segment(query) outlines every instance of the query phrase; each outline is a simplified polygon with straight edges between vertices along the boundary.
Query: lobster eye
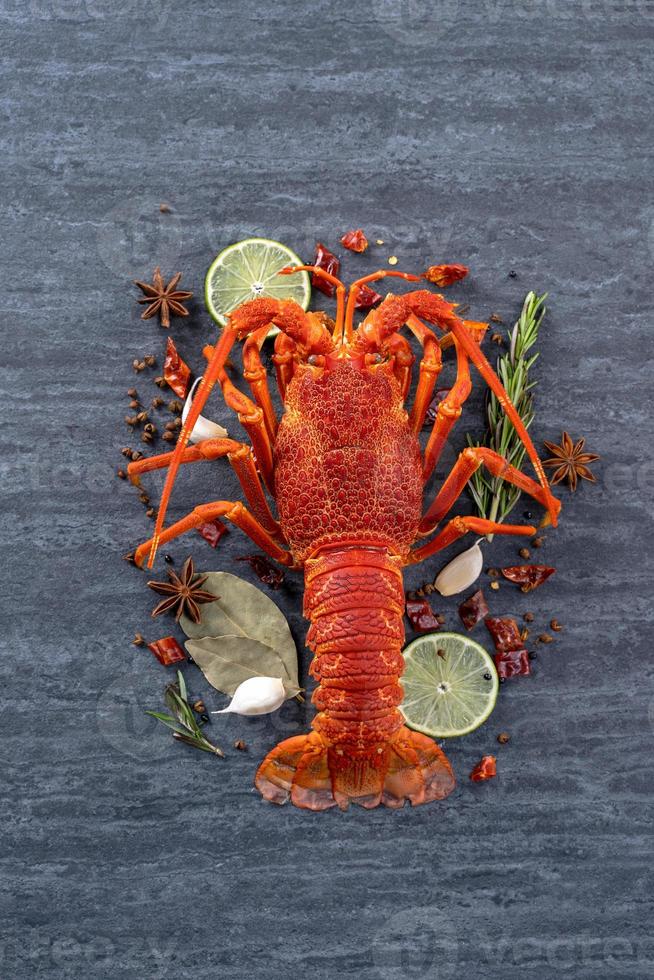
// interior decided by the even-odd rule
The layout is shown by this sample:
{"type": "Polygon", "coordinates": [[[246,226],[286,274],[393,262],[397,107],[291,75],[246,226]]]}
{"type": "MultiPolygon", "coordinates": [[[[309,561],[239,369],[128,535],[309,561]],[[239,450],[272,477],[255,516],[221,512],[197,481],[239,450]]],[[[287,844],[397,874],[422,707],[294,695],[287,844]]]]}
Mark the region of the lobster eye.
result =
{"type": "Polygon", "coordinates": [[[377,353],[372,356],[372,363],[376,364],[380,364],[384,360],[383,356],[379,353],[377,353]]]}
{"type": "Polygon", "coordinates": [[[313,354],[308,357],[307,362],[310,365],[314,366],[318,364],[318,355],[313,354]]]}

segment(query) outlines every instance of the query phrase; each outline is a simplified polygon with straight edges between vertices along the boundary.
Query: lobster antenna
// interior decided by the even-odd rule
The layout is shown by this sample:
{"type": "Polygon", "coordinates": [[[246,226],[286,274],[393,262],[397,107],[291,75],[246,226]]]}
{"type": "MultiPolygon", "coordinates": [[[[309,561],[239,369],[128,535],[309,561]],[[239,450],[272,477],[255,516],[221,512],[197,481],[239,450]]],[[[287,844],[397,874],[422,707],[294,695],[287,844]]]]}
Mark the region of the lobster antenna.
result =
{"type": "Polygon", "coordinates": [[[346,288],[342,281],[325,270],[313,265],[300,265],[285,267],[279,271],[278,275],[289,275],[301,271],[308,271],[320,277],[330,284],[336,287],[336,300],[337,306],[334,331],[332,335],[335,342],[339,342],[342,336],[343,328],[344,309],[346,288]]]}
{"type": "Polygon", "coordinates": [[[183,453],[188,443],[190,435],[211,391],[219,377],[231,349],[237,338],[237,331],[228,325],[224,330],[209,362],[190,407],[189,412],[181,430],[166,477],[158,511],[147,567],[151,569],[157,552],[168,505],[183,453]]]}
{"type": "Polygon", "coordinates": [[[348,344],[351,343],[353,332],[353,323],[356,301],[358,294],[359,287],[369,282],[374,281],[388,277],[395,277],[404,279],[411,282],[420,282],[420,277],[411,274],[393,270],[378,270],[378,271],[357,280],[350,285],[348,296],[344,327],[345,333],[345,339],[348,344]]]}

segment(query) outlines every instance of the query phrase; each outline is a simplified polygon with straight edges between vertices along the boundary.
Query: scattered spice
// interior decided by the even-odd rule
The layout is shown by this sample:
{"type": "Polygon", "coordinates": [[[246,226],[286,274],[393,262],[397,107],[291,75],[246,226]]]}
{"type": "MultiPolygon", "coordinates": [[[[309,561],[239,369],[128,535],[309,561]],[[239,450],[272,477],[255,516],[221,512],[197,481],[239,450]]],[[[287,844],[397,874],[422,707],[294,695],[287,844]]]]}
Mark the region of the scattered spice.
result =
{"type": "Polygon", "coordinates": [[[255,573],[262,582],[268,585],[275,590],[279,588],[284,580],[284,572],[279,568],[273,565],[271,561],[265,555],[257,554],[237,557],[236,560],[248,562],[255,573]]]}
{"type": "Polygon", "coordinates": [[[234,748],[240,751],[247,751],[247,745],[243,739],[239,739],[234,742],[234,748]]]}
{"type": "Polygon", "coordinates": [[[144,361],[145,365],[151,367],[156,364],[156,359],[154,355],[150,354],[144,357],[144,361]]]}
{"type": "Polygon", "coordinates": [[[213,520],[202,524],[197,528],[197,532],[210,544],[212,548],[215,548],[220,540],[229,530],[224,523],[217,518],[213,520]]]}
{"type": "Polygon", "coordinates": [[[562,630],[563,626],[559,623],[557,619],[553,618],[550,622],[550,627],[554,632],[558,632],[562,630]]]}
{"type": "Polygon", "coordinates": [[[186,659],[186,655],[176,639],[172,635],[148,644],[148,648],[162,665],[167,667],[186,659]]]}
{"type": "Polygon", "coordinates": [[[529,661],[529,656],[526,650],[522,649],[503,652],[499,652],[493,656],[498,675],[501,681],[519,676],[529,676],[531,672],[529,661]]]}
{"type": "Polygon", "coordinates": [[[135,284],[145,295],[136,301],[140,304],[147,304],[146,308],[141,315],[141,319],[146,320],[159,313],[160,325],[165,328],[170,328],[170,314],[184,317],[189,315],[188,310],[184,307],[183,302],[191,298],[194,293],[184,290],[177,290],[177,286],[182,276],[181,272],[176,273],[166,286],[158,266],[154,271],[152,284],[134,280],[135,284]]]}
{"type": "Polygon", "coordinates": [[[167,386],[167,382],[163,376],[159,376],[154,379],[154,382],[158,387],[163,388],[167,386]]]}
{"type": "Polygon", "coordinates": [[[478,782],[487,780],[496,777],[497,773],[496,768],[496,757],[489,755],[485,755],[480,761],[470,774],[471,781],[478,782]]]}
{"type": "Polygon", "coordinates": [[[175,399],[169,402],[167,407],[170,412],[176,414],[180,414],[183,409],[183,404],[175,399]]]}
{"type": "Polygon", "coordinates": [[[367,286],[366,284],[362,284],[357,289],[357,297],[355,303],[355,309],[368,309],[370,308],[383,299],[382,295],[367,286]]]}
{"type": "Polygon", "coordinates": [[[155,409],[162,407],[165,403],[164,399],[159,396],[155,396],[151,402],[151,407],[155,409]]]}
{"type": "Polygon", "coordinates": [[[426,280],[440,287],[446,287],[466,277],[469,272],[469,268],[461,264],[442,264],[430,266],[423,275],[426,280]]]}
{"type": "Polygon", "coordinates": [[[514,279],[518,278],[517,277],[517,272],[513,270],[511,270],[508,275],[509,275],[509,278],[514,279]]]}
{"type": "Polygon", "coordinates": [[[146,510],[146,516],[150,519],[154,519],[155,515],[155,510],[152,506],[146,510]]]}
{"type": "Polygon", "coordinates": [[[139,359],[134,359],[132,363],[133,368],[135,372],[139,373],[145,369],[145,363],[142,361],[137,360],[139,359]]]}
{"type": "Polygon", "coordinates": [[[522,649],[523,645],[517,623],[515,619],[508,617],[486,617],[485,623],[493,639],[495,647],[499,652],[518,651],[522,649]]]}
{"type": "Polygon", "coordinates": [[[571,491],[576,491],[578,478],[592,482],[596,482],[596,478],[587,465],[600,459],[599,455],[592,453],[584,452],[585,438],[580,438],[575,444],[566,431],[563,431],[560,445],[545,441],[544,445],[552,457],[543,461],[544,466],[555,470],[550,481],[553,486],[565,479],[571,491]]]}
{"type": "Polygon", "coordinates": [[[535,618],[534,614],[531,612],[526,612],[523,617],[524,621],[527,622],[533,622],[535,618]]]}
{"type": "Polygon", "coordinates": [[[434,630],[438,630],[441,624],[432,609],[429,602],[425,597],[421,599],[411,600],[406,600],[406,614],[414,631],[418,633],[425,633],[434,630]]]}
{"type": "Polygon", "coordinates": [[[173,433],[169,431],[167,431],[162,434],[162,439],[165,441],[170,442],[175,441],[175,437],[173,433]]]}
{"type": "Polygon", "coordinates": [[[488,569],[487,570],[487,575],[491,578],[498,578],[500,577],[500,573],[499,569],[495,568],[490,568],[488,569]]]}
{"type": "Polygon", "coordinates": [[[463,624],[468,631],[471,631],[481,619],[488,615],[489,609],[482,590],[479,590],[459,605],[458,611],[463,624]]]}
{"type": "Polygon", "coordinates": [[[554,638],[549,634],[544,633],[538,636],[538,642],[546,644],[552,643],[554,638]]]}
{"type": "Polygon", "coordinates": [[[217,601],[218,597],[207,591],[202,590],[201,587],[207,579],[207,575],[195,576],[193,559],[189,556],[184,563],[179,575],[172,569],[168,571],[169,582],[148,581],[147,585],[156,592],[167,596],[155,608],[152,613],[153,618],[165,612],[175,612],[175,618],[177,622],[184,613],[195,623],[200,623],[200,604],[217,601]]]}
{"type": "Polygon", "coordinates": [[[521,558],[525,559],[529,559],[531,555],[531,553],[528,548],[524,547],[520,549],[518,553],[521,558]]]}
{"type": "Polygon", "coordinates": [[[518,566],[513,566],[501,569],[502,575],[508,580],[521,586],[521,591],[527,593],[532,591],[541,585],[555,572],[554,568],[543,565],[522,565],[518,566]]]}
{"type": "Polygon", "coordinates": [[[125,480],[127,476],[126,472],[122,469],[118,469],[116,474],[119,479],[125,480]]]}
{"type": "Polygon", "coordinates": [[[381,245],[385,244],[385,241],[382,239],[377,239],[376,242],[377,245],[381,245]]]}
{"type": "Polygon", "coordinates": [[[188,390],[191,373],[188,366],[180,356],[173,340],[169,335],[167,342],[166,354],[164,362],[164,377],[167,383],[179,398],[185,398],[187,394],[188,390]]]}
{"type": "Polygon", "coordinates": [[[149,416],[147,411],[143,410],[137,414],[135,418],[137,423],[142,423],[148,420],[149,416]]]}
{"type": "Polygon", "coordinates": [[[174,559],[173,558],[170,554],[166,554],[165,556],[164,554],[164,561],[169,564],[173,564],[174,563],[174,559]]]}
{"type": "Polygon", "coordinates": [[[543,545],[545,540],[544,536],[538,536],[531,540],[532,547],[539,548],[543,545]]]}
{"type": "Polygon", "coordinates": [[[150,502],[150,498],[148,494],[144,492],[143,492],[139,494],[139,499],[141,503],[145,504],[149,504],[150,502]]]}
{"type": "Polygon", "coordinates": [[[130,459],[131,457],[131,461],[136,461],[142,458],[143,454],[141,451],[137,450],[133,450],[132,449],[130,459]]]}
{"type": "Polygon", "coordinates": [[[504,346],[504,341],[502,335],[498,333],[493,332],[490,337],[491,341],[499,346],[504,346]]]}
{"type": "Polygon", "coordinates": [[[520,631],[520,637],[524,644],[528,638],[530,634],[529,628],[525,627],[520,631]]]}
{"type": "Polygon", "coordinates": [[[199,714],[203,714],[206,713],[206,707],[202,699],[198,699],[192,703],[192,707],[195,712],[199,714]]]}
{"type": "Polygon", "coordinates": [[[161,203],[159,207],[160,214],[161,213],[171,213],[171,209],[169,205],[165,203],[161,203]]]}
{"type": "Polygon", "coordinates": [[[490,322],[501,325],[504,323],[503,319],[496,313],[492,313],[489,317],[490,322]]]}
{"type": "Polygon", "coordinates": [[[497,739],[498,743],[503,745],[509,743],[511,735],[507,732],[503,732],[497,735],[497,739]]]}
{"type": "Polygon", "coordinates": [[[357,253],[364,253],[368,247],[368,241],[362,229],[357,229],[348,232],[343,235],[340,240],[342,245],[347,249],[357,253]]]}
{"type": "MultiPolygon", "coordinates": [[[[340,265],[340,260],[320,242],[317,242],[315,250],[314,259],[312,264],[336,277],[339,277],[340,265]]],[[[313,287],[330,297],[335,296],[335,286],[314,273],[311,273],[311,282],[313,287]]]]}
{"type": "Polygon", "coordinates": [[[388,264],[392,266],[396,265],[398,263],[398,259],[396,255],[391,255],[388,259],[388,264]]]}
{"type": "Polygon", "coordinates": [[[500,583],[497,581],[492,581],[490,584],[490,588],[494,591],[499,591],[500,587],[500,583]]]}
{"type": "Polygon", "coordinates": [[[132,387],[127,390],[127,395],[131,398],[136,398],[138,397],[138,393],[136,388],[132,387]]]}
{"type": "Polygon", "coordinates": [[[129,407],[134,410],[140,407],[140,402],[136,399],[132,399],[129,404],[129,407]]]}
{"type": "Polygon", "coordinates": [[[134,637],[132,644],[139,647],[144,645],[145,643],[144,637],[139,633],[137,632],[134,637]]]}

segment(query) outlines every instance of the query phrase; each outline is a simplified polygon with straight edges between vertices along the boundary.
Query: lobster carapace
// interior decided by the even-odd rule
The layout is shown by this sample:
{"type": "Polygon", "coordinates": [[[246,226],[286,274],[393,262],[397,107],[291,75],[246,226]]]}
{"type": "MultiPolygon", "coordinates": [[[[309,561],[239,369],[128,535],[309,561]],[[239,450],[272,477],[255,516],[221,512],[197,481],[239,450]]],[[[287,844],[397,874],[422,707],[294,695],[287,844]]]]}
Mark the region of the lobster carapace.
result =
{"type": "Polygon", "coordinates": [[[486,324],[463,320],[442,296],[423,290],[389,296],[354,329],[353,320],[359,286],[390,275],[417,282],[417,276],[383,270],[354,283],[347,293],[341,281],[315,267],[303,266],[283,271],[310,270],[336,287],[336,321],[321,313],[306,312],[292,301],[256,298],[233,311],[217,345],[204,351],[209,360],[174,452],[129,464],[133,479],[152,469],[168,468],[153,538],[136,548],[135,563],[153,562],[158,546],[209,520],[224,517],[243,529],[263,551],[282,564],[305,570],[304,613],[311,622],[306,642],[315,654],[309,671],[319,681],[312,698],[317,710],[311,732],[286,739],[269,753],[257,770],[255,785],[267,800],[317,810],[354,803],[367,807],[426,803],[449,795],[455,780],[445,755],[433,740],[406,727],[398,707],[402,699],[403,567],[435,554],[468,532],[533,535],[535,527],[499,524],[472,517],[454,516],[432,537],[479,465],[531,495],[545,507],[548,520],[555,524],[559,509],[524,425],[481,350],[486,324]],[[524,443],[539,481],[531,479],[488,448],[465,448],[428,507],[423,511],[423,491],[471,388],[470,363],[476,367],[497,396],[524,443]],[[227,457],[236,472],[247,503],[220,500],[198,506],[189,515],[164,529],[165,512],[179,464],[227,457]],[[249,436],[251,444],[217,438],[189,446],[189,436],[210,392],[217,382],[249,436]],[[442,351],[453,346],[457,360],[457,380],[441,402],[423,454],[418,439],[441,367],[442,351]],[[273,356],[284,413],[278,423],[259,352],[273,322],[279,329],[273,356]],[[244,339],[243,366],[253,397],[246,396],[228,378],[224,364],[236,339],[244,339]],[[405,407],[414,357],[402,329],[406,326],[423,348],[415,397],[410,413],[405,407]],[[274,517],[265,490],[277,505],[274,517]],[[423,321],[439,328],[439,338],[423,321]]]}

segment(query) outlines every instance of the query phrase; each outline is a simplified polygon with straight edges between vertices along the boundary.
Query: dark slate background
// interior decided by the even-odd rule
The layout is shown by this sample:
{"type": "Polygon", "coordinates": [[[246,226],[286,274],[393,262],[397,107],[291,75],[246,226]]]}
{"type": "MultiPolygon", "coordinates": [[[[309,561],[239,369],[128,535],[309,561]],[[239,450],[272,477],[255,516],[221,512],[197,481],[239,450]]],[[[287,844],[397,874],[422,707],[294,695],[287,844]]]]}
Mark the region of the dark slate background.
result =
{"type": "MultiPolygon", "coordinates": [[[[0,440],[3,504],[2,666],[4,707],[0,716],[3,803],[0,974],[4,978],[335,978],[643,978],[653,976],[651,830],[653,692],[651,660],[652,349],[650,308],[654,226],[651,106],[654,8],[650,0],[523,3],[516,0],[420,0],[251,4],[192,0],[3,0],[0,4],[2,181],[0,231],[4,423],[0,440]],[[534,663],[534,677],[505,684],[493,719],[476,734],[447,746],[460,783],[447,802],[411,810],[313,814],[265,805],[251,788],[256,763],[279,739],[307,728],[311,710],[291,703],[272,719],[217,719],[212,730],[229,755],[223,762],[174,745],[142,708],[159,706],[167,674],[146,651],[130,646],[134,631],[161,636],[168,624],[148,619],[152,601],[143,576],[120,559],[151,527],[133,490],[116,479],[134,356],[161,352],[165,335],[153,321],[141,323],[130,279],[180,269],[195,295],[188,320],[173,322],[173,336],[196,369],[202,344],[216,336],[201,300],[204,271],[219,248],[251,234],[280,238],[309,258],[317,238],[335,247],[342,232],[358,225],[387,244],[343,261],[347,279],[399,255],[399,268],[420,271],[429,261],[461,260],[473,268],[470,280],[449,292],[481,319],[495,312],[511,323],[528,288],[549,292],[550,309],[540,344],[535,439],[558,439],[564,426],[602,455],[596,485],[564,498],[563,519],[538,556],[557,567],[556,577],[529,600],[507,585],[491,597],[493,613],[536,612],[539,632],[555,614],[566,628],[534,663]],[[482,753],[498,751],[499,779],[476,787],[466,777],[482,753]],[[513,736],[506,748],[494,741],[503,728],[513,736]],[[248,742],[247,754],[231,749],[239,736],[248,742]]],[[[201,501],[238,492],[224,464],[181,476],[171,517],[201,501]]],[[[195,534],[170,549],[178,563],[191,551],[201,566],[250,573],[232,559],[253,549],[234,530],[215,553],[195,534]]],[[[291,621],[306,674],[300,579],[292,574],[276,598],[291,621]]],[[[489,565],[514,561],[516,544],[496,540],[488,550],[489,565]]],[[[223,703],[189,664],[188,683],[214,708],[223,703]]],[[[468,430],[482,426],[480,386],[466,414],[468,430]]],[[[441,562],[433,559],[407,578],[411,586],[432,577],[441,562]]],[[[217,398],[211,411],[237,435],[238,427],[217,398]]],[[[455,630],[457,599],[435,602],[455,630]]],[[[450,465],[465,441],[463,423],[446,457],[450,465]]],[[[144,397],[155,394],[150,372],[136,381],[144,397]]]]}

